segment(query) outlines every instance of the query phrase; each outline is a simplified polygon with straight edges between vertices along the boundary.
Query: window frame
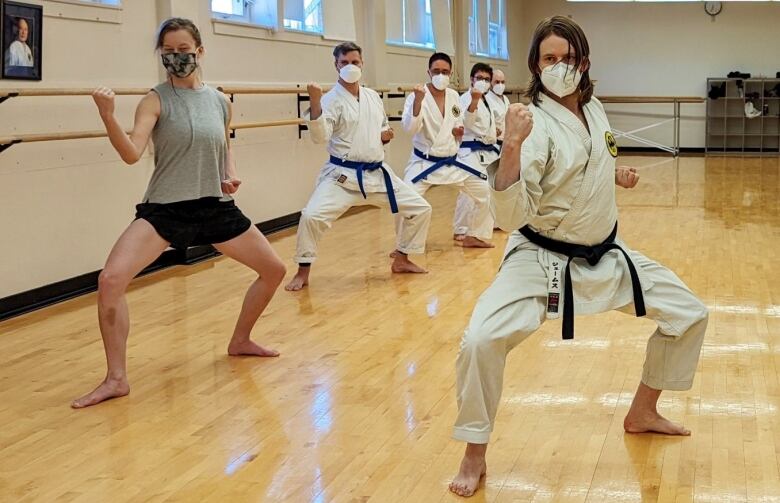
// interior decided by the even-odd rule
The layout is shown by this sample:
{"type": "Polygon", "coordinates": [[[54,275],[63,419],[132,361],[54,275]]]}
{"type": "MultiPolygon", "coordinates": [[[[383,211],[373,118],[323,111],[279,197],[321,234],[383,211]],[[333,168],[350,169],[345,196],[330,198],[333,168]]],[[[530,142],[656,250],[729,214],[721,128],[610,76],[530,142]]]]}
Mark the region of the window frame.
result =
{"type": "MultiPolygon", "coordinates": [[[[316,9],[318,10],[319,24],[319,31],[308,30],[304,28],[294,28],[287,25],[288,21],[295,22],[299,22],[301,21],[288,19],[284,16],[284,12],[282,12],[281,19],[281,25],[284,30],[288,32],[316,36],[322,36],[324,32],[324,19],[322,0],[313,0],[316,4],[316,9]]],[[[306,13],[304,17],[308,17],[306,13]]],[[[303,22],[305,24],[305,18],[303,22]]]]}
{"type": "Polygon", "coordinates": [[[471,7],[471,14],[467,17],[468,31],[468,45],[469,55],[473,57],[490,59],[500,61],[509,61],[510,57],[509,50],[509,39],[507,18],[508,0],[496,0],[499,5],[499,23],[491,22],[491,0],[469,0],[471,7]],[[488,49],[486,53],[479,52],[478,43],[479,2],[486,2],[486,9],[487,39],[488,49]],[[496,43],[496,52],[491,52],[491,45],[495,39],[496,43]],[[495,37],[490,35],[495,32],[495,37]]]}
{"type": "MultiPolygon", "coordinates": [[[[213,8],[213,1],[209,0],[209,9],[213,20],[251,26],[263,29],[268,29],[273,30],[277,28],[279,21],[279,14],[277,8],[277,13],[276,20],[271,24],[254,21],[253,10],[255,6],[255,0],[238,0],[243,3],[243,14],[239,15],[235,14],[229,14],[216,11],[213,8]]],[[[236,0],[230,0],[235,2],[236,0]]]]}
{"type": "Polygon", "coordinates": [[[425,0],[424,8],[425,12],[423,13],[425,20],[425,24],[429,42],[423,43],[407,41],[406,36],[406,1],[401,0],[401,36],[402,40],[391,40],[386,37],[385,41],[386,45],[430,52],[436,52],[436,45],[435,34],[433,28],[432,10],[430,0],[425,0]]]}

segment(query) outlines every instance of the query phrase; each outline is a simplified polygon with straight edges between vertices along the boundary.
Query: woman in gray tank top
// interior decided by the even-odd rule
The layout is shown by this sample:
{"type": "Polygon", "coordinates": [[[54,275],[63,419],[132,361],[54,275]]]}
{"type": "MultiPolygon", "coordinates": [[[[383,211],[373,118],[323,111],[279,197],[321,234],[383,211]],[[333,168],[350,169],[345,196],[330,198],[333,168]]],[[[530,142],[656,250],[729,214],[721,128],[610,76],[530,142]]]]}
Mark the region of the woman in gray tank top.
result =
{"type": "Polygon", "coordinates": [[[126,134],[114,116],[114,93],[108,88],[96,88],[93,96],[113,146],[126,163],[133,164],[141,158],[151,137],[155,145],[155,168],[142,203],[137,206],[136,218],[116,242],[99,277],[98,296],[99,323],[106,353],[108,370],[105,380],[93,391],[73,401],[72,408],[83,408],[130,393],[126,365],[126,344],[129,331],[129,316],[124,293],[131,280],[170,246],[180,248],[211,243],[222,253],[255,270],[259,276],[248,290],[228,348],[229,355],[278,356],[278,352],[258,345],[250,339],[250,332],[285,276],[285,267],[266,239],[235,205],[231,196],[240,186],[230,148],[228,131],[232,107],[224,95],[203,83],[197,65],[204,52],[199,31],[191,21],[174,17],[163,22],[158,33],[157,46],[170,80],[157,86],[142,99],[137,108],[132,132],[126,134]]]}

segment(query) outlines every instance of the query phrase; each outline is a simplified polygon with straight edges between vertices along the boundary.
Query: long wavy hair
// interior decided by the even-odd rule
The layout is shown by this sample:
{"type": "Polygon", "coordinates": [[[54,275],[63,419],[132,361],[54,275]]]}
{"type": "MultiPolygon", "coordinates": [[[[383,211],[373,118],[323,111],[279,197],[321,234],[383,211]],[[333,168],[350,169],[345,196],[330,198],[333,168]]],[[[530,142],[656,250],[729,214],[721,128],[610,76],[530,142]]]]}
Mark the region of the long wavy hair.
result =
{"type": "MultiPolygon", "coordinates": [[[[581,27],[568,17],[560,16],[554,16],[544,20],[537,26],[532,39],[528,59],[528,67],[532,75],[525,91],[525,96],[529,98],[535,105],[539,105],[539,95],[545,90],[541,80],[541,69],[539,65],[541,42],[551,35],[556,35],[566,40],[569,45],[569,50],[574,49],[575,55],[574,67],[578,69],[589,59],[589,45],[586,37],[581,27]]],[[[580,93],[579,98],[580,105],[584,105],[590,101],[593,95],[593,84],[589,76],[589,67],[582,75],[578,88],[580,93]]]]}

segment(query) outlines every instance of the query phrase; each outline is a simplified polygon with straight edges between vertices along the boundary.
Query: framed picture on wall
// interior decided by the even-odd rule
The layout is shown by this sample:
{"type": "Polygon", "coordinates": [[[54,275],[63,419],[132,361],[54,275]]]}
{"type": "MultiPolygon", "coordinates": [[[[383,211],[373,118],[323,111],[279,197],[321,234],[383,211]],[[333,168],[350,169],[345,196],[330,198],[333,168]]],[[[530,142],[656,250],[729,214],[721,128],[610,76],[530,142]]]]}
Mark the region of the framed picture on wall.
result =
{"type": "Polygon", "coordinates": [[[0,18],[2,22],[0,29],[0,46],[2,50],[2,78],[9,79],[42,80],[42,24],[43,18],[41,6],[6,0],[0,0],[0,18]]]}

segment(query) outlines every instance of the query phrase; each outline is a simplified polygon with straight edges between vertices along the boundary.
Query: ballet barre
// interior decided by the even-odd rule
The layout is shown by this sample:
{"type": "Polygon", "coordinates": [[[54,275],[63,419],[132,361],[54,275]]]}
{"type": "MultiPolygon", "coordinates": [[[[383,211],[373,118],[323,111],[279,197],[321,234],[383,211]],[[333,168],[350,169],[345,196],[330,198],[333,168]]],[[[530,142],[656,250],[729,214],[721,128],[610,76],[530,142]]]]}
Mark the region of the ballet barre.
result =
{"type": "MultiPolygon", "coordinates": [[[[62,133],[50,133],[32,134],[12,135],[0,137],[0,153],[14,145],[22,143],[31,143],[49,141],[58,141],[79,139],[100,138],[104,138],[108,136],[104,130],[95,130],[91,131],[82,131],[62,133]]],[[[305,122],[301,119],[287,119],[274,121],[241,123],[229,125],[232,138],[236,130],[244,129],[291,126],[299,126],[305,122]]]]}
{"type": "MultiPolygon", "coordinates": [[[[230,101],[234,103],[236,95],[295,95],[297,103],[297,116],[300,120],[304,113],[303,104],[309,101],[307,84],[297,84],[293,86],[266,87],[258,86],[235,86],[210,84],[228,97],[230,101]]],[[[0,105],[8,99],[24,97],[42,97],[91,96],[95,88],[22,88],[18,89],[0,89],[0,105]]],[[[152,88],[136,88],[110,88],[118,96],[141,96],[149,93],[152,88]]],[[[298,125],[298,137],[302,139],[302,132],[308,129],[302,120],[298,125]]],[[[372,88],[383,97],[389,92],[390,88],[372,88]]],[[[333,84],[320,85],[324,93],[333,88],[333,84]]],[[[6,144],[0,144],[0,153],[7,148],[6,144]]],[[[235,131],[231,131],[231,137],[234,137],[235,131]]]]}
{"type": "MultiPolygon", "coordinates": [[[[12,98],[27,97],[50,97],[91,96],[95,88],[21,88],[17,89],[0,89],[0,103],[12,98]]],[[[296,86],[280,87],[226,86],[209,84],[230,97],[238,94],[255,95],[285,95],[308,94],[306,84],[297,84],[296,86]]],[[[151,91],[153,87],[133,88],[110,88],[117,96],[143,96],[151,91]]],[[[373,88],[381,94],[391,90],[388,88],[373,88]]],[[[325,92],[334,86],[331,84],[320,86],[325,92]]]]}

